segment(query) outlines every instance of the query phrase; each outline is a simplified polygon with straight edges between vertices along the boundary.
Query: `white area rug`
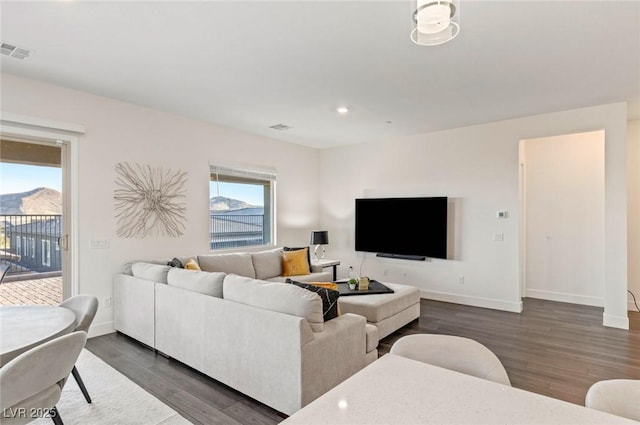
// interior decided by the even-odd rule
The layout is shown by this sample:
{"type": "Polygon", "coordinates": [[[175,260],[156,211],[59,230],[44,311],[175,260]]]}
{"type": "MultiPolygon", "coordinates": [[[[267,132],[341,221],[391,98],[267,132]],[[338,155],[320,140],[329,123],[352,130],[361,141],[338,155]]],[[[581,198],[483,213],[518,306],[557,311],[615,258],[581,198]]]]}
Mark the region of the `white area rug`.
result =
{"type": "MultiPolygon", "coordinates": [[[[67,381],[57,408],[65,425],[125,425],[129,424],[168,425],[181,425],[190,423],[175,411],[147,392],[87,350],[83,350],[76,365],[92,399],[92,403],[88,404],[72,376],[67,381]]],[[[41,418],[31,424],[49,425],[53,423],[50,418],[41,418]]]]}

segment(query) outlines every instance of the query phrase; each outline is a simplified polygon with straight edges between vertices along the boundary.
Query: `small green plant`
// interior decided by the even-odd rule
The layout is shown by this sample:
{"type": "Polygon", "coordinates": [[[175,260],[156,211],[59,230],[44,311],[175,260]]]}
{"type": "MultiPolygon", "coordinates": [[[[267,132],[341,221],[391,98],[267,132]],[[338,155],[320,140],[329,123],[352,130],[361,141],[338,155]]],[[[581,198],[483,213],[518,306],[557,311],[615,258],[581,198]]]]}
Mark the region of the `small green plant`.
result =
{"type": "Polygon", "coordinates": [[[352,278],[350,280],[349,278],[348,284],[351,289],[355,289],[355,288],[358,283],[358,279],[352,278]]]}

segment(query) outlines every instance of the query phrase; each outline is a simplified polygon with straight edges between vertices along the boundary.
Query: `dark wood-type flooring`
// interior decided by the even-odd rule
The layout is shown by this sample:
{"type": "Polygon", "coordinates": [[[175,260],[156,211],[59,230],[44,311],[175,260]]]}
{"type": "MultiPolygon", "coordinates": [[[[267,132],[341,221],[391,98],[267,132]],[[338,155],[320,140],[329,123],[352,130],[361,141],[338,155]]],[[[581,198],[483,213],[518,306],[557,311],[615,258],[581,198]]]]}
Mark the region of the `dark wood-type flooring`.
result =
{"type": "MultiPolygon", "coordinates": [[[[428,300],[421,300],[421,318],[382,340],[378,348],[380,355],[386,354],[394,342],[403,335],[422,333],[450,334],[472,338],[484,344],[497,355],[505,366],[513,386],[577,404],[583,404],[585,395],[591,384],[604,379],[625,378],[640,379],[640,327],[635,326],[629,331],[602,327],[602,308],[531,299],[524,299],[524,313],[518,314],[428,300]]],[[[284,417],[272,409],[174,360],[167,359],[124,335],[114,333],[88,340],[87,346],[89,350],[195,424],[277,424],[284,417]]],[[[640,313],[630,313],[632,324],[640,323],[640,313]]]]}

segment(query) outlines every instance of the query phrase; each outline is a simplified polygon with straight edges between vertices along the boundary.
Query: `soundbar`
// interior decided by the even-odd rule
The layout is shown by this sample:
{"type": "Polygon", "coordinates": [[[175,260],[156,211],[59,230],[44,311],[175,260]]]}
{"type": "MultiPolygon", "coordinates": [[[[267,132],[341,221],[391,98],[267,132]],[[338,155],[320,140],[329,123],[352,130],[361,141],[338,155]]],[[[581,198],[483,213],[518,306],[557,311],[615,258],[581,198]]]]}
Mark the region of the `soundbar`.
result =
{"type": "Polygon", "coordinates": [[[411,255],[389,254],[387,253],[377,253],[376,256],[379,257],[398,259],[401,259],[417,261],[425,261],[427,256],[411,255]]]}

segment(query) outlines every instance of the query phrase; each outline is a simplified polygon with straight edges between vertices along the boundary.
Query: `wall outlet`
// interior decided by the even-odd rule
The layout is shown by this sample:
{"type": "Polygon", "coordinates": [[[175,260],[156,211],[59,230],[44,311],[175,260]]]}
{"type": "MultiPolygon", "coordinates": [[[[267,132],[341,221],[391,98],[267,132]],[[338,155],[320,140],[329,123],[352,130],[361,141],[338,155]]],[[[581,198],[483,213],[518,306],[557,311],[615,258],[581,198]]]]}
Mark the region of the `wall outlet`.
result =
{"type": "Polygon", "coordinates": [[[104,304],[105,308],[111,308],[112,306],[112,298],[110,297],[106,297],[104,300],[104,304]]]}
{"type": "Polygon", "coordinates": [[[494,241],[499,242],[505,241],[504,240],[504,233],[495,233],[494,236],[494,241]]]}
{"type": "Polygon", "coordinates": [[[383,276],[388,276],[389,274],[389,270],[385,269],[383,272],[383,276]]]}
{"type": "Polygon", "coordinates": [[[464,285],[465,281],[465,277],[461,275],[460,277],[459,275],[459,283],[460,285],[464,285]]]}

